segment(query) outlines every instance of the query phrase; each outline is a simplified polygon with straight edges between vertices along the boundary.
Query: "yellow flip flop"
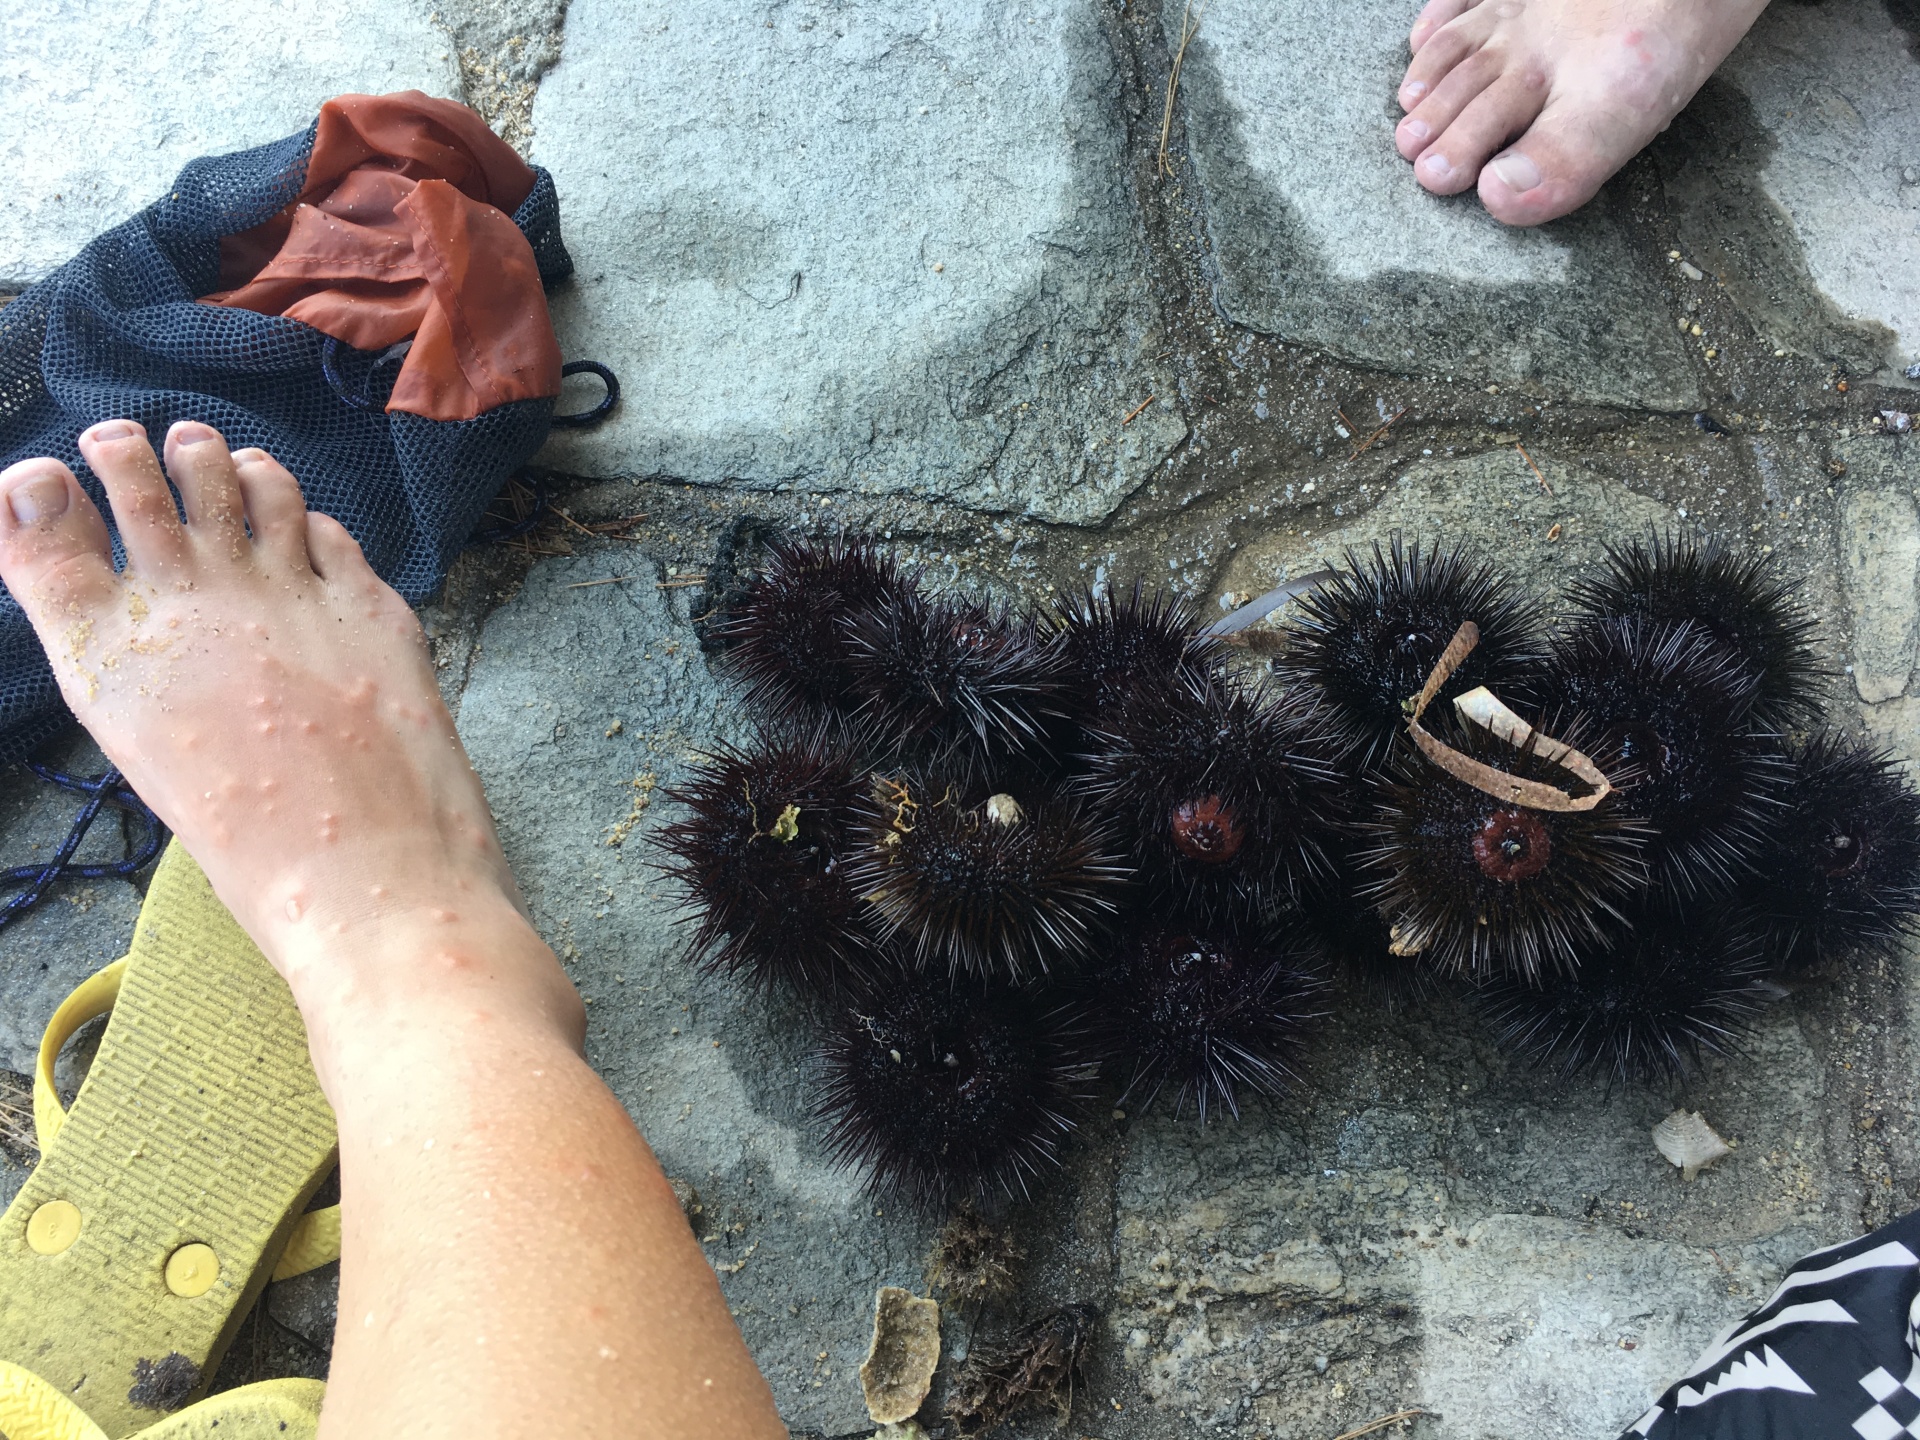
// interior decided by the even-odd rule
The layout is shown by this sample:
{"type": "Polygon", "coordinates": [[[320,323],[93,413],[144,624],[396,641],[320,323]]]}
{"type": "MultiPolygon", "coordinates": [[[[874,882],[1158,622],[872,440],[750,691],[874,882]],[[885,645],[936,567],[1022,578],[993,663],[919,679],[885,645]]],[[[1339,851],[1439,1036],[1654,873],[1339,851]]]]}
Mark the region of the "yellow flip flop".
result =
{"type": "MultiPolygon", "coordinates": [[[[287,1379],[262,1382],[220,1393],[137,1433],[135,1440],[311,1440],[317,1430],[324,1383],[306,1379],[287,1379]]],[[[84,1411],[38,1376],[20,1366],[0,1360],[0,1434],[11,1440],[108,1440],[108,1435],[84,1411]]]]}
{"type": "MultiPolygon", "coordinates": [[[[0,1394],[26,1406],[47,1391],[71,1410],[48,1440],[119,1440],[135,1434],[184,1440],[215,1415],[194,1405],[263,1285],[274,1275],[295,1273],[338,1255],[338,1210],[303,1216],[308,1201],[333,1167],[338,1149],[333,1116],[314,1079],[301,1020],[285,985],[214,895],[196,864],[175,841],[156,870],[127,957],[76,989],[49,1027],[36,1076],[35,1113],[43,1156],[0,1222],[0,1394]],[[70,1113],[62,1113],[52,1086],[52,1062],[74,1028],[110,1008],[111,1017],[70,1113]]],[[[261,1403],[317,1406],[317,1399],[283,1387],[261,1403]]],[[[9,1440],[36,1436],[28,1430],[0,1420],[9,1440]]],[[[219,1406],[260,1387],[250,1385],[207,1402],[219,1406]]],[[[250,1436],[251,1429],[221,1423],[221,1436],[250,1436]]]]}

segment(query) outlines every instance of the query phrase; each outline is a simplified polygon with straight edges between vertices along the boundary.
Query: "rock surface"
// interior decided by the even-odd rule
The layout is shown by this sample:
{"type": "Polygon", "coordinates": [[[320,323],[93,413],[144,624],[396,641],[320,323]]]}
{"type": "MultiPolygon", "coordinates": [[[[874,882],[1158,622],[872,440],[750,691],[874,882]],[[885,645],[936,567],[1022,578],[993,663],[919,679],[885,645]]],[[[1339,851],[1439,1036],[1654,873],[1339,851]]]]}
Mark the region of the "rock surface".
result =
{"type": "Polygon", "coordinates": [[[557,436],[542,458],[597,475],[669,475],[708,484],[930,496],[1057,521],[1097,523],[1151,472],[1186,430],[1175,408],[1158,404],[1123,426],[1128,411],[1173,387],[1159,363],[1139,229],[1125,190],[1114,49],[1097,8],[1061,0],[1011,7],[975,0],[911,11],[815,2],[773,8],[732,0],[691,11],[654,0],[572,0],[562,61],[539,89],[533,156],[558,174],[578,280],[555,303],[564,349],[611,364],[632,397],[603,428],[557,436]]]}
{"type": "MultiPolygon", "coordinates": [[[[1393,146],[1394,96],[1406,63],[1411,10],[1385,5],[1324,6],[1307,0],[1216,0],[1203,8],[1181,71],[1185,134],[1202,194],[1196,199],[1218,267],[1217,302],[1232,321],[1391,371],[1459,374],[1504,383],[1535,379],[1557,393],[1657,410],[1695,409],[1700,395],[1657,277],[1638,261],[1611,200],[1537,230],[1510,230],[1489,218],[1471,193],[1443,200],[1422,192],[1393,146]]],[[[1167,46],[1178,48],[1186,0],[1161,0],[1167,46]]]]}
{"type": "MultiPolygon", "coordinates": [[[[1894,18],[1897,9],[1874,0],[1833,0],[1819,6],[1771,6],[1723,68],[1722,80],[1745,94],[1753,122],[1771,141],[1759,172],[1760,187],[1792,228],[1815,284],[1840,319],[1859,327],[1877,343],[1877,361],[1893,370],[1920,360],[1920,294],[1904,279],[1920,266],[1920,117],[1906,99],[1920,83],[1920,23],[1909,10],[1904,24],[1894,18]]],[[[1818,345],[1817,334],[1792,338],[1818,345]]]]}
{"type": "Polygon", "coordinates": [[[460,96],[460,79],[447,36],[430,17],[431,6],[388,0],[288,0],[211,8],[188,0],[50,0],[11,12],[0,32],[0,84],[9,99],[0,114],[0,168],[8,177],[7,204],[0,207],[0,290],[18,288],[48,275],[97,233],[119,223],[160,197],[185,162],[198,156],[251,148],[306,128],[324,100],[341,93],[421,89],[436,95],[460,96]]]}

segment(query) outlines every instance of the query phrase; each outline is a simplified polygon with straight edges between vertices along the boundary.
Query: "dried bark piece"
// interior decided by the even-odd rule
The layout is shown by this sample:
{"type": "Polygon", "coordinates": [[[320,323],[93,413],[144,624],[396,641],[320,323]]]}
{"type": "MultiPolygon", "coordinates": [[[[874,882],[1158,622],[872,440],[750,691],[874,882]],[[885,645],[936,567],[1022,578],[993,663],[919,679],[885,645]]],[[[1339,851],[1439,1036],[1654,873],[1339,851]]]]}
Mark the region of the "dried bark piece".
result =
{"type": "Polygon", "coordinates": [[[882,1287],[877,1294],[873,1337],[870,1351],[859,1371],[865,1401],[872,1421],[879,1426],[911,1420],[925,1402],[940,1355],[940,1308],[937,1302],[898,1287],[882,1287]]]}

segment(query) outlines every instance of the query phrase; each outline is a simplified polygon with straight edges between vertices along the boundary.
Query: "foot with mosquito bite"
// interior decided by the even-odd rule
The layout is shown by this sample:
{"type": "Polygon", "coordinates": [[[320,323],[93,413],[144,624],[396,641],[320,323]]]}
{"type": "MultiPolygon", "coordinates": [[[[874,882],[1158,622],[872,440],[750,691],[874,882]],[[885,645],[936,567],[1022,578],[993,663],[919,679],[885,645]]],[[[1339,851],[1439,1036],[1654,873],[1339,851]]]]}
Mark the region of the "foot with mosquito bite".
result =
{"type": "MultiPolygon", "coordinates": [[[[183,421],[166,436],[163,466],[137,423],[114,419],[82,434],[78,447],[110,499],[128,561],[116,572],[103,518],[66,466],[52,459],[25,460],[0,473],[0,577],[34,623],[70,708],[197,860],[222,900],[292,984],[313,1025],[312,1001],[404,982],[410,995],[430,989],[420,977],[343,975],[336,958],[343,949],[372,955],[390,943],[408,953],[457,957],[471,936],[524,932],[529,952],[545,952],[527,925],[481,789],[440,697],[418,621],[336,520],[307,511],[296,479],[261,449],[230,451],[212,427],[183,421]]],[[[529,1005],[577,1029],[578,1003],[548,955],[521,976],[529,1005]]]]}
{"type": "Polygon", "coordinates": [[[1396,129],[1397,148],[1428,191],[1447,196],[1475,187],[1488,212],[1509,225],[1533,225],[1565,215],[1590,200],[1600,186],[1668,125],[1749,29],[1766,0],[1429,0],[1410,33],[1413,56],[1398,94],[1405,115],[1396,129]]]}

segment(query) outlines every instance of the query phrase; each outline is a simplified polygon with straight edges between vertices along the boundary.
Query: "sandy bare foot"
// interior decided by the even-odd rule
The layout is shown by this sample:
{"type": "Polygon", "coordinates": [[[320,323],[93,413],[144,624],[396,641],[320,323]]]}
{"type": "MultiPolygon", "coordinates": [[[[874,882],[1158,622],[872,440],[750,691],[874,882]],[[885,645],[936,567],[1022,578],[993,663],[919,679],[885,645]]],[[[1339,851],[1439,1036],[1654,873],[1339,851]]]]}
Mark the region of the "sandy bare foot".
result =
{"type": "MultiPolygon", "coordinates": [[[[0,473],[0,577],[28,612],[74,713],[201,864],[218,894],[301,994],[304,969],[322,955],[420,933],[443,963],[458,969],[459,936],[473,927],[525,927],[518,897],[481,790],[437,690],[419,624],[404,601],[374,574],[354,541],[334,519],[307,512],[296,479],[260,449],[230,455],[221,436],[205,424],[177,423],[165,441],[166,466],[187,510],[183,525],[144,430],[132,421],[105,421],[80,437],[81,452],[108,492],[128,558],[124,573],[114,572],[103,519],[62,463],[28,459],[0,473]]],[[[550,1001],[564,1012],[578,1002],[555,988],[550,1001]]]]}
{"type": "Polygon", "coordinates": [[[1755,21],[1766,0],[1429,0],[1410,32],[1412,59],[1398,94],[1406,115],[1396,130],[1396,145],[1423,187],[1436,194],[1456,194],[1476,185],[1487,211],[1509,225],[1533,225],[1567,214],[1589,200],[1603,183],[1672,121],[1755,21]]]}

